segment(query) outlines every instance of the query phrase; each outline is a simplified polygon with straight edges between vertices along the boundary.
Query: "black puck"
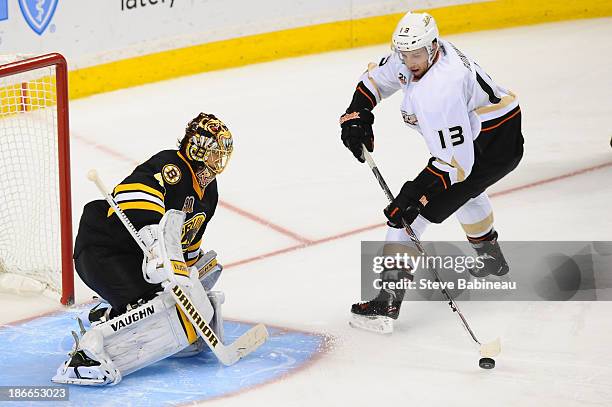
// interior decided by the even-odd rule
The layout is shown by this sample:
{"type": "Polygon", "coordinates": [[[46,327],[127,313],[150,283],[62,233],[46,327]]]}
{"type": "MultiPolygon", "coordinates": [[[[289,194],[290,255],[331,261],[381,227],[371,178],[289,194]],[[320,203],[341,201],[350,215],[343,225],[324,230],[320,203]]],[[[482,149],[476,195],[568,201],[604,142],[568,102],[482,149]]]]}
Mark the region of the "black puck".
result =
{"type": "Polygon", "coordinates": [[[483,369],[493,369],[495,366],[495,360],[491,358],[484,357],[479,360],[479,367],[483,369]]]}

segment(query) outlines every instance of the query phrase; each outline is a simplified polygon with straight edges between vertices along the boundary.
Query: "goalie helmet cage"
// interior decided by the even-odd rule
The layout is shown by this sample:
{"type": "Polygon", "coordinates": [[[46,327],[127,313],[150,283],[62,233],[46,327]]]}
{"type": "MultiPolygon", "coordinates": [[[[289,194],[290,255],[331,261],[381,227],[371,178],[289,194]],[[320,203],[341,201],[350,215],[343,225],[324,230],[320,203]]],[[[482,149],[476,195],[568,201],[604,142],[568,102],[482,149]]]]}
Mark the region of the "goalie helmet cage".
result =
{"type": "Polygon", "coordinates": [[[69,132],[67,62],[58,52],[34,57],[0,56],[0,198],[0,286],[11,291],[35,293],[43,292],[58,296],[63,305],[74,304],[74,283],[72,259],[72,233],[69,132]]]}

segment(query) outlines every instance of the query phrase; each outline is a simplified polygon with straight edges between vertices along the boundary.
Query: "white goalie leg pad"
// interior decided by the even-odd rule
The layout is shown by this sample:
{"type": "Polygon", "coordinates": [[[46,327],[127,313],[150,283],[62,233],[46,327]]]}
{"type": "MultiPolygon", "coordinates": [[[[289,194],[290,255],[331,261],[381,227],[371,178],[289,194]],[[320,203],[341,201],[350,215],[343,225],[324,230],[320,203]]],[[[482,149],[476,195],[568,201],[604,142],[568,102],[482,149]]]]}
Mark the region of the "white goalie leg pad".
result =
{"type": "Polygon", "coordinates": [[[53,381],[60,383],[87,384],[117,384],[122,377],[172,355],[183,349],[189,345],[189,340],[173,297],[169,294],[164,293],[159,296],[117,317],[96,325],[85,333],[79,343],[77,350],[82,350],[92,360],[100,363],[99,368],[94,367],[87,371],[89,380],[83,379],[83,368],[67,368],[70,360],[61,366],[53,381]]]}
{"type": "MultiPolygon", "coordinates": [[[[207,294],[209,299],[214,310],[214,314],[212,318],[208,323],[221,342],[224,342],[224,332],[222,310],[222,304],[224,303],[225,299],[224,293],[219,291],[207,292],[207,294]]],[[[201,337],[198,337],[197,341],[191,344],[173,356],[179,358],[194,356],[209,348],[201,337]]]]}
{"type": "Polygon", "coordinates": [[[213,330],[217,335],[222,343],[224,340],[224,330],[222,310],[222,305],[225,301],[225,296],[223,292],[219,291],[212,291],[208,293],[208,297],[212,305],[214,310],[214,314],[212,320],[210,321],[210,325],[213,330]]]}
{"type": "Polygon", "coordinates": [[[103,346],[117,368],[124,376],[174,354],[190,344],[181,322],[174,300],[171,295],[162,294],[152,300],[124,314],[105,323],[95,326],[92,330],[102,330],[105,342],[103,346]]]}

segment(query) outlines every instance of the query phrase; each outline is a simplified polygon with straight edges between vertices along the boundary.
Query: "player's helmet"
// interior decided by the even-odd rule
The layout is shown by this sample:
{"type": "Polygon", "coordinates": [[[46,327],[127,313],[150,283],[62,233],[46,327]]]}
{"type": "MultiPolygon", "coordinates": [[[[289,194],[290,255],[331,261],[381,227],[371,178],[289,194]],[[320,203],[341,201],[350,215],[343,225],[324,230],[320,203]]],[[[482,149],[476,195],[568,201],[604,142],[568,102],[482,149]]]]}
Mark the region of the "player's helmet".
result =
{"type": "Polygon", "coordinates": [[[198,167],[203,167],[210,172],[209,176],[214,176],[221,173],[226,167],[233,151],[233,139],[229,130],[225,124],[215,116],[211,114],[201,113],[187,124],[185,135],[179,144],[180,151],[185,154],[186,158],[198,167]]]}
{"type": "Polygon", "coordinates": [[[434,17],[427,13],[416,13],[408,12],[399,22],[392,36],[392,49],[397,52],[404,52],[416,50],[425,47],[429,56],[428,61],[431,66],[435,57],[434,43],[438,41],[439,33],[434,17]]]}

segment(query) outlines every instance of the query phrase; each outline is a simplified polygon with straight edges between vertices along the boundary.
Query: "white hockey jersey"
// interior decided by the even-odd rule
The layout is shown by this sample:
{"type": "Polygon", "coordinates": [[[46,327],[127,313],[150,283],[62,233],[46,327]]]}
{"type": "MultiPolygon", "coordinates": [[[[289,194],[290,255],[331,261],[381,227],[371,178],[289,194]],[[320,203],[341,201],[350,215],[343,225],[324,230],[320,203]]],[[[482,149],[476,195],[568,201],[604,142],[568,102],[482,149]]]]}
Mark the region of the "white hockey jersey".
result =
{"type": "Polygon", "coordinates": [[[405,123],[423,136],[430,152],[435,159],[433,163],[440,170],[448,173],[452,183],[461,182],[470,174],[475,158],[473,141],[478,137],[483,122],[502,116],[518,106],[518,101],[515,95],[495,83],[482,68],[448,41],[439,40],[440,52],[438,59],[423,77],[415,81],[410,71],[401,61],[397,53],[393,53],[376,64],[372,63],[367,71],[360,79],[376,98],[376,103],[402,89],[404,95],[401,107],[401,112],[405,123]]]}

